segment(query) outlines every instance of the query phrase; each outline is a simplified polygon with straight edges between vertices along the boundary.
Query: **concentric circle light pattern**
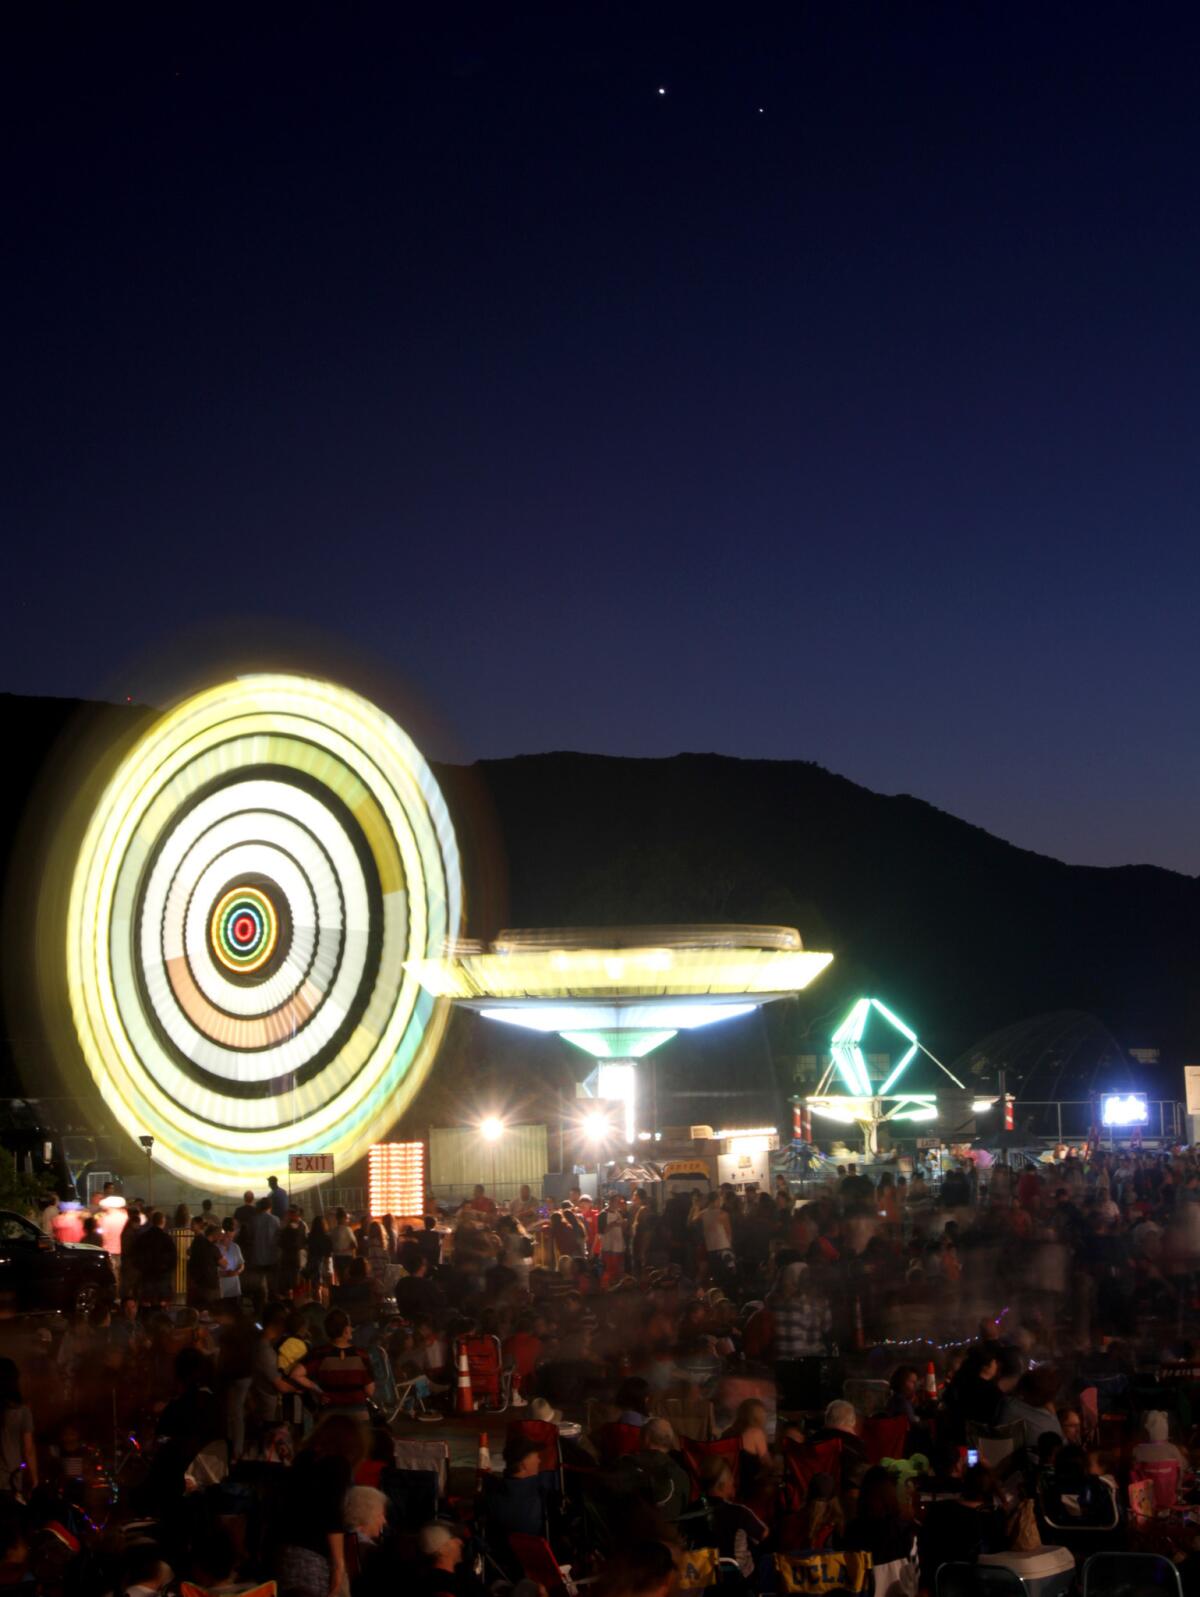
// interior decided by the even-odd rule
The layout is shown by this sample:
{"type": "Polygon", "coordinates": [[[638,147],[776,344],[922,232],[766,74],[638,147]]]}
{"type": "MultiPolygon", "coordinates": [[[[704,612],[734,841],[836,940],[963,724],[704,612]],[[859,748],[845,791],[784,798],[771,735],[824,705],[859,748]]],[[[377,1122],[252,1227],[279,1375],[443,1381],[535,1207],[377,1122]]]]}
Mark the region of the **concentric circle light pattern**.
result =
{"type": "Polygon", "coordinates": [[[448,811],[430,769],[403,730],[367,700],[330,684],[292,676],[246,677],[187,699],[157,722],[119,766],[89,824],[69,895],[67,962],[72,1010],[87,1066],[112,1111],[131,1135],[152,1134],[155,1157],[179,1176],[217,1191],[285,1172],[289,1152],[331,1153],[342,1170],[385,1133],[422,1082],[440,1038],[445,1011],[404,968],[407,959],[437,956],[461,927],[460,861],[448,811]]]}

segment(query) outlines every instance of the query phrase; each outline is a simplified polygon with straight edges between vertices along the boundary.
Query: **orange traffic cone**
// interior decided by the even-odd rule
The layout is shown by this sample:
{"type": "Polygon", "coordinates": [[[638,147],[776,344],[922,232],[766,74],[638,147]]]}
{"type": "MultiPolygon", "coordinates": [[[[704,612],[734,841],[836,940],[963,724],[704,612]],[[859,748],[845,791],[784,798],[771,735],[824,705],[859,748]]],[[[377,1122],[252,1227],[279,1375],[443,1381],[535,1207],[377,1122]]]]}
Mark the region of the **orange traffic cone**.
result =
{"type": "Polygon", "coordinates": [[[456,1413],[467,1414],[474,1412],[474,1405],[469,1363],[465,1347],[460,1343],[458,1353],[457,1370],[456,1413]]]}
{"type": "Polygon", "coordinates": [[[938,1396],[938,1385],[934,1362],[931,1360],[927,1363],[924,1380],[924,1387],[926,1395],[931,1401],[936,1401],[938,1396]]]}

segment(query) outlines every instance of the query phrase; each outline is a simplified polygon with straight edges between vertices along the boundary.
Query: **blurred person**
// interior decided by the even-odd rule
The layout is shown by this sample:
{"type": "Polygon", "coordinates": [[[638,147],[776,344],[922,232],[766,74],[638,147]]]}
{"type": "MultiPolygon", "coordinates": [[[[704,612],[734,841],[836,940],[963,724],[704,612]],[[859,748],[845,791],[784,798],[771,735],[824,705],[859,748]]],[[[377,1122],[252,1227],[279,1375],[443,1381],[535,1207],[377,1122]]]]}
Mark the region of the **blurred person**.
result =
{"type": "Polygon", "coordinates": [[[217,1230],[215,1225],[206,1226],[198,1215],[193,1223],[193,1235],[187,1258],[187,1302],[189,1306],[204,1310],[210,1309],[220,1298],[220,1281],[221,1255],[217,1245],[217,1230]]]}
{"type": "Polygon", "coordinates": [[[324,1324],[327,1341],[305,1360],[306,1372],[321,1392],[329,1413],[350,1416],[364,1423],[368,1416],[368,1401],[374,1393],[375,1385],[367,1352],[353,1345],[351,1319],[342,1309],[334,1308],[326,1314],[324,1324]]]}
{"type": "Polygon", "coordinates": [[[918,1540],[922,1578],[932,1586],[938,1569],[944,1564],[954,1562],[974,1563],[982,1553],[1002,1552],[1008,1550],[1008,1530],[1005,1514],[997,1505],[991,1474],[984,1465],[974,1465],[964,1472],[958,1497],[940,1499],[929,1506],[922,1522],[918,1540]]]}
{"type": "Polygon", "coordinates": [[[918,1422],[916,1405],[919,1399],[921,1376],[914,1365],[902,1364],[895,1369],[889,1379],[890,1396],[883,1412],[886,1417],[906,1417],[912,1426],[918,1422]]]}
{"type": "Polygon", "coordinates": [[[231,1217],[227,1217],[222,1223],[221,1230],[215,1240],[219,1256],[219,1295],[222,1300],[232,1300],[241,1298],[241,1276],[244,1270],[244,1257],[235,1236],[237,1222],[231,1217]]]}
{"type": "Polygon", "coordinates": [[[346,1587],[344,1504],[356,1469],[366,1453],[366,1431],[350,1417],[335,1415],[323,1418],[299,1450],[288,1474],[287,1489],[277,1500],[273,1538],[276,1548],[273,1571],[279,1591],[302,1597],[341,1597],[346,1587]]]}
{"type": "Polygon", "coordinates": [[[786,1409],[813,1408],[819,1403],[821,1394],[821,1366],[832,1325],[832,1315],[828,1299],[810,1287],[810,1271],[803,1262],[788,1263],[780,1272],[776,1286],[765,1302],[770,1314],[771,1346],[774,1359],[780,1407],[786,1409]]]}
{"type": "Polygon", "coordinates": [[[913,1521],[902,1508],[894,1478],[883,1466],[871,1466],[863,1475],[859,1484],[855,1515],[845,1527],[844,1544],[846,1548],[870,1553],[875,1567],[908,1558],[912,1551],[915,1538],[913,1521]]]}
{"type": "Polygon", "coordinates": [[[1055,1401],[1061,1382],[1058,1372],[1050,1366],[1042,1365],[1021,1375],[1012,1395],[1005,1398],[1001,1410],[1001,1423],[1005,1424],[1021,1421],[1024,1426],[1027,1445],[1036,1446],[1038,1438],[1047,1432],[1061,1438],[1062,1434],[1055,1405],[1055,1401]]]}
{"type": "Polygon", "coordinates": [[[334,1277],[339,1284],[343,1279],[356,1250],[354,1233],[349,1225],[347,1213],[344,1208],[338,1208],[335,1212],[333,1229],[330,1238],[334,1277]]]}
{"type": "Polygon", "coordinates": [[[628,1233],[628,1224],[619,1195],[613,1194],[609,1197],[607,1209],[600,1215],[598,1223],[599,1246],[603,1264],[601,1286],[606,1289],[616,1284],[625,1274],[628,1233]]]}
{"type": "Polygon", "coordinates": [[[734,1474],[725,1460],[715,1460],[715,1467],[706,1472],[704,1490],[719,1556],[732,1559],[745,1579],[750,1580],[754,1573],[758,1552],[768,1537],[769,1528],[750,1507],[736,1498],[734,1487],[734,1474]]]}
{"type": "Polygon", "coordinates": [[[312,1296],[316,1298],[322,1286],[327,1284],[332,1274],[332,1241],[327,1221],[323,1214],[317,1214],[308,1227],[305,1251],[305,1259],[301,1274],[303,1281],[307,1283],[312,1296]]]}
{"type": "Polygon", "coordinates": [[[33,1414],[22,1396],[18,1367],[11,1358],[3,1357],[0,1361],[0,1491],[28,1497],[38,1486],[38,1462],[33,1414]]]}
{"type": "Polygon", "coordinates": [[[648,1483],[655,1508],[665,1524],[673,1525],[688,1509],[691,1493],[691,1480],[686,1470],[674,1456],[678,1451],[678,1443],[674,1429],[668,1420],[654,1417],[642,1429],[641,1450],[636,1459],[638,1473],[648,1483]]]}
{"type": "Polygon", "coordinates": [[[1134,1464],[1165,1462],[1178,1464],[1181,1469],[1186,1468],[1188,1461],[1183,1451],[1169,1440],[1169,1425],[1168,1414],[1161,1410],[1151,1410],[1142,1415],[1142,1439],[1137,1442],[1131,1452],[1134,1464]]]}

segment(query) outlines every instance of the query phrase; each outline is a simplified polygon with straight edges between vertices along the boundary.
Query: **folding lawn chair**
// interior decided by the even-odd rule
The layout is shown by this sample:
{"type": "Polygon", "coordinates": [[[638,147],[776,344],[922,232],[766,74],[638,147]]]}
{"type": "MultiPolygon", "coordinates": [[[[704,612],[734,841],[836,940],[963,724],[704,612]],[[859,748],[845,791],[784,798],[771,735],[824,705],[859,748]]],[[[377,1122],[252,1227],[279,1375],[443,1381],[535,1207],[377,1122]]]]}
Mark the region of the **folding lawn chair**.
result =
{"type": "Polygon", "coordinates": [[[455,1344],[455,1363],[462,1350],[466,1352],[474,1402],[477,1409],[499,1412],[508,1409],[511,1384],[511,1371],[504,1366],[499,1338],[493,1336],[478,1335],[458,1338],[455,1344]]]}
{"type": "Polygon", "coordinates": [[[699,1442],[686,1437],[680,1437],[680,1449],[693,1486],[693,1501],[703,1492],[705,1468],[711,1459],[723,1459],[728,1465],[733,1475],[736,1496],[740,1466],[741,1446],[738,1438],[699,1442]]]}
{"type": "Polygon", "coordinates": [[[909,1431],[909,1421],[904,1415],[893,1417],[873,1416],[863,1419],[862,1435],[868,1461],[872,1465],[878,1465],[884,1458],[903,1459],[909,1431]]]}
{"type": "Polygon", "coordinates": [[[1183,1587],[1179,1568],[1169,1559],[1156,1554],[1105,1552],[1095,1554],[1087,1560],[1083,1568],[1082,1597],[1183,1597],[1183,1587]]]}
{"type": "Polygon", "coordinates": [[[569,1566],[560,1566],[549,1542],[542,1538],[510,1531],[509,1543],[525,1577],[545,1589],[548,1597],[574,1597],[580,1587],[590,1583],[590,1579],[576,1581],[571,1578],[569,1566]]]}

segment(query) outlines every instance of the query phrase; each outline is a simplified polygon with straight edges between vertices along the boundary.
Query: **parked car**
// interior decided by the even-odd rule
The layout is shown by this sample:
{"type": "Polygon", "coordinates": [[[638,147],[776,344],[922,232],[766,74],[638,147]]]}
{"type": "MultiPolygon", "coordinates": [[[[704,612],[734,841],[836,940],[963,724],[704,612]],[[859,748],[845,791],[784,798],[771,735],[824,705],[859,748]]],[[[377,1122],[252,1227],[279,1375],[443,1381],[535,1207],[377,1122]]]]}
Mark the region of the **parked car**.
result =
{"type": "Polygon", "coordinates": [[[100,1302],[113,1302],[117,1284],[112,1264],[105,1250],[84,1244],[57,1242],[24,1217],[12,1211],[0,1210],[0,1315],[6,1315],[55,1310],[66,1313],[85,1311],[100,1302]]]}

